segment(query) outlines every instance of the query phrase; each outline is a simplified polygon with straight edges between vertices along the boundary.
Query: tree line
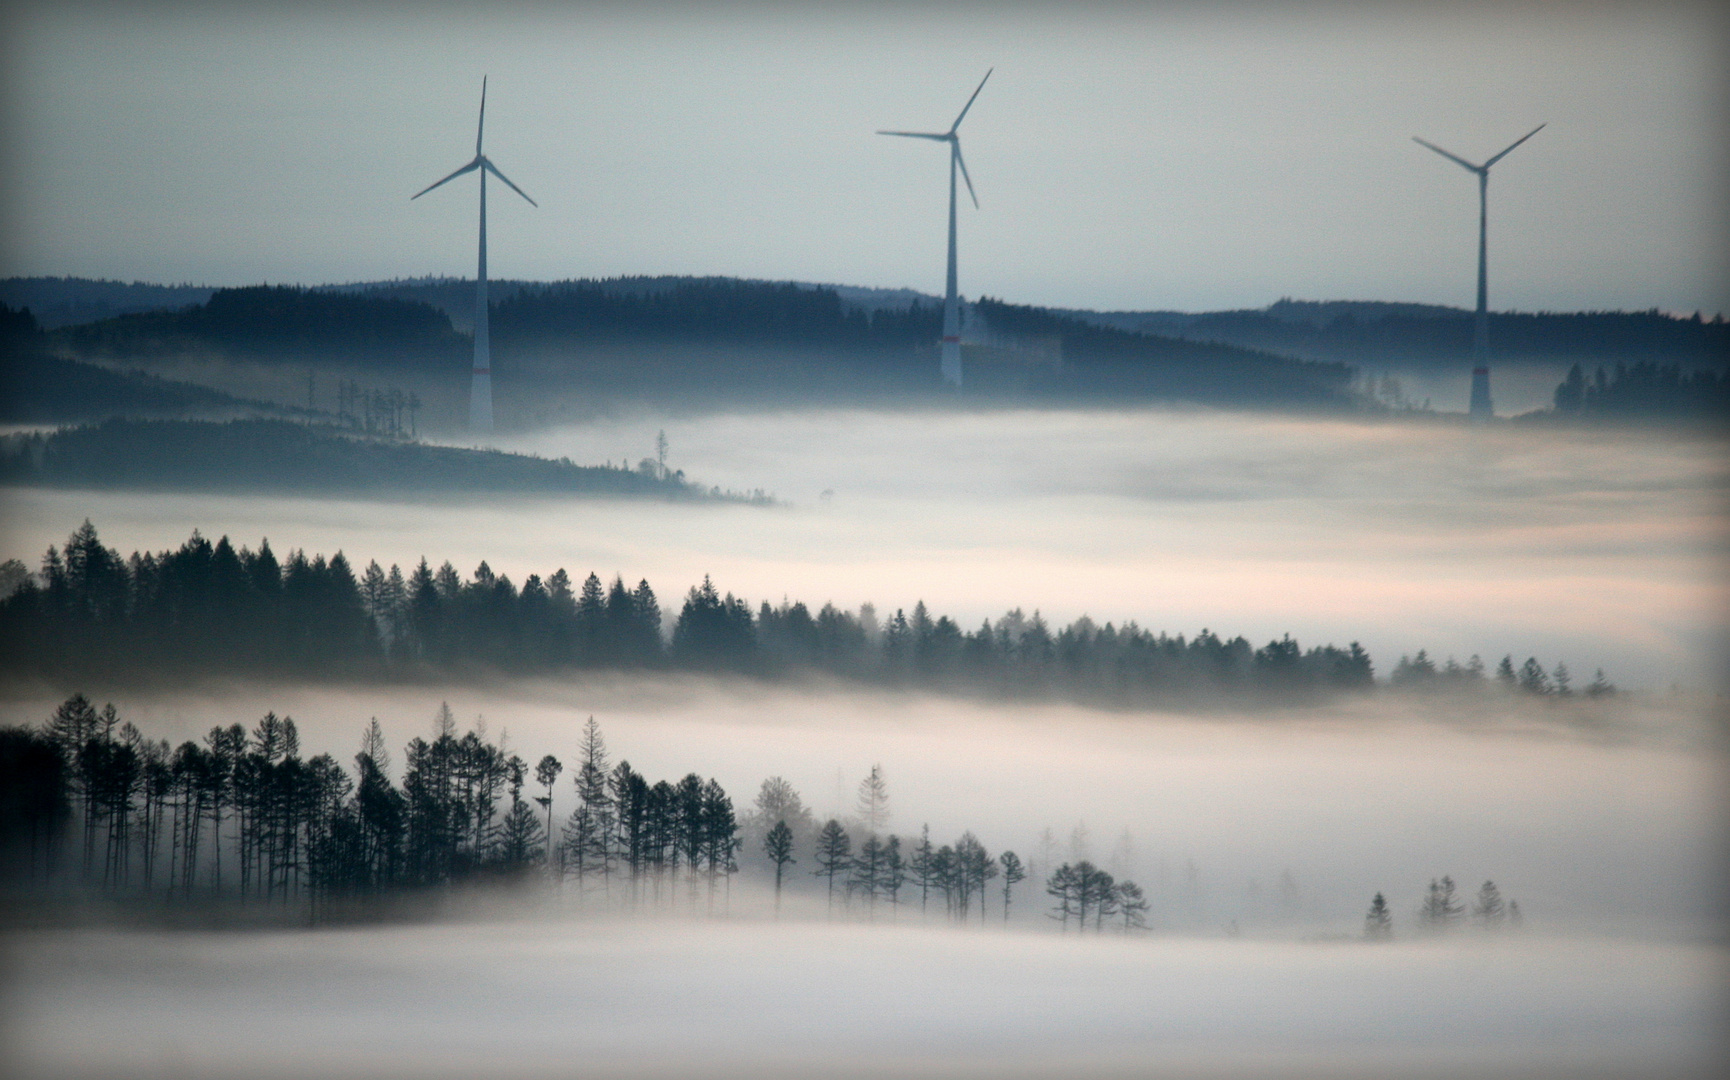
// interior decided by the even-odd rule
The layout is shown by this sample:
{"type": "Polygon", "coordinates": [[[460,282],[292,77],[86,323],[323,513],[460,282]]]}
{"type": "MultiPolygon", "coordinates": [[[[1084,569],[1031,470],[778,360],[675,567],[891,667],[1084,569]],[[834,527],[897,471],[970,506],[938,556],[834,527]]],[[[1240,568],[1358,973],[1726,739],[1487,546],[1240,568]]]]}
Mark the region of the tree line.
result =
{"type": "MultiPolygon", "coordinates": [[[[772,896],[777,914],[789,892],[841,919],[941,918],[960,926],[1007,923],[1033,899],[1017,887],[1036,873],[1011,849],[993,854],[970,829],[950,843],[934,842],[928,825],[914,838],[888,832],[889,794],[881,765],[859,782],[854,814],[818,822],[790,782],[770,776],[742,814],[719,782],[695,772],[653,781],[611,753],[594,717],[582,727],[570,769],[554,755],[520,756],[481,724],[462,734],[447,704],[434,715],[430,735],[407,741],[400,780],[377,719],[362,728],[358,749],[347,768],[327,753],[304,757],[295,721],[269,712],[252,725],[216,725],[200,740],[153,740],[115,710],[75,693],[38,726],[0,728],[0,894],[29,901],[79,894],[157,906],[242,905],[315,921],[388,912],[388,902],[479,884],[554,890],[569,903],[609,910],[669,909],[717,914],[729,910],[735,877],[743,872],[772,896]]],[[[1150,901],[1141,886],[1079,858],[1043,869],[1044,915],[1060,932],[1133,934],[1149,929],[1150,901]]],[[[1520,906],[1487,880],[1468,905],[1447,875],[1432,881],[1413,915],[1417,933],[1442,933],[1473,920],[1489,931],[1522,924],[1520,906]]],[[[1378,891],[1365,916],[1363,937],[1372,942],[1394,937],[1393,907],[1378,891]]]]}
{"type": "Polygon", "coordinates": [[[687,591],[675,612],[666,612],[649,582],[604,581],[592,572],[578,582],[562,569],[516,583],[482,563],[465,580],[451,564],[354,568],[342,553],[310,556],[296,549],[280,560],[267,541],[252,549],[195,534],[177,549],[120,556],[87,521],[0,601],[0,662],[5,669],[76,678],[228,673],[374,677],[478,671],[543,672],[581,668],[670,669],[779,677],[812,671],[886,684],[1022,695],[1050,695],[1116,702],[1226,693],[1284,698],[1361,690],[1374,685],[1372,659],[1359,644],[1302,647],[1288,635],[1258,648],[1241,636],[1156,634],[1133,623],[1098,625],[1085,615],[1060,629],[1017,608],[970,631],[919,603],[882,618],[871,604],[850,612],[825,603],[814,615],[804,602],[752,605],[705,580],[687,591]]]}
{"type": "Polygon", "coordinates": [[[1666,364],[1652,359],[1632,363],[1618,362],[1611,368],[1599,364],[1588,378],[1580,363],[1575,363],[1553,393],[1554,416],[1581,419],[1628,419],[1697,417],[1723,420],[1730,417],[1730,370],[1706,368],[1687,370],[1679,363],[1666,364]]]}
{"type": "MultiPolygon", "coordinates": [[[[1416,926],[1420,933],[1433,934],[1449,932],[1463,925],[1469,915],[1485,931],[1521,927],[1523,916],[1517,900],[1504,898],[1492,879],[1484,882],[1469,907],[1457,894],[1457,886],[1452,877],[1445,875],[1438,879],[1432,879],[1415,913],[1416,926]]],[[[1373,897],[1365,917],[1363,936],[1368,941],[1389,941],[1394,937],[1393,912],[1384,895],[1378,891],[1373,897]]]]}
{"type": "Polygon", "coordinates": [[[888,800],[880,766],[862,782],[858,845],[837,818],[816,827],[795,790],[780,777],[769,778],[742,822],[723,786],[696,773],[652,782],[624,760],[612,761],[596,720],[589,718],[566,793],[557,791],[564,764],[547,754],[532,765],[478,728],[459,735],[449,706],[440,706],[431,736],[408,741],[400,783],[376,718],[364,730],[350,769],[326,753],[303,758],[295,721],[269,713],[248,729],[237,722],[176,746],[148,737],[110,705],[99,710],[82,694],[67,699],[41,727],[0,728],[0,882],[25,891],[71,886],[118,899],[187,904],[223,900],[279,906],[320,919],[339,906],[480,881],[548,883],[578,900],[616,907],[725,906],[747,840],[759,856],[750,864],[772,878],[776,911],[798,863],[809,867],[834,914],[838,908],[869,918],[914,904],[963,924],[987,919],[988,884],[1001,878],[1001,916],[1006,921],[1026,869],[1010,850],[993,856],[970,831],[951,844],[933,845],[928,828],[905,852],[899,836],[881,834],[888,800]]]}

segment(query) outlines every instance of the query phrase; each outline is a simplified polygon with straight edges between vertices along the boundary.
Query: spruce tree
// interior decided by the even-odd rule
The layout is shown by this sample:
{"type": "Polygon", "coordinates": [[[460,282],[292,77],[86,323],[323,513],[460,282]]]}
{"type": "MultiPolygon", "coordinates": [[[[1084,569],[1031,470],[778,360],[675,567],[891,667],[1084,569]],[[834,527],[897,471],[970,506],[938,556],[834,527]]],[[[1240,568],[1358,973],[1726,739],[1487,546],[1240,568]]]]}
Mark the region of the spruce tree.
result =
{"type": "Polygon", "coordinates": [[[775,904],[777,915],[780,909],[782,884],[785,867],[797,861],[793,854],[793,835],[785,820],[779,820],[767,833],[764,843],[765,852],[775,867],[775,904]]]}
{"type": "Polygon", "coordinates": [[[817,840],[816,860],[817,868],[812,871],[813,875],[827,877],[829,907],[832,912],[836,877],[847,870],[851,861],[851,839],[837,820],[832,818],[822,827],[817,840]]]}

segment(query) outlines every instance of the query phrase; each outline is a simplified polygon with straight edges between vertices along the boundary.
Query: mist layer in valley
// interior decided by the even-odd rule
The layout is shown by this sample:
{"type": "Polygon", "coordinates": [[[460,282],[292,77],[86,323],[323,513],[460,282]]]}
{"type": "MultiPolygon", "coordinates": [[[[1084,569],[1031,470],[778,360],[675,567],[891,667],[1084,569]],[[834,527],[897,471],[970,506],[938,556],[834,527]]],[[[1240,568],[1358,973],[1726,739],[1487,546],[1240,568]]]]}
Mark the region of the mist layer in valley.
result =
{"type": "MultiPolygon", "coordinates": [[[[909,884],[896,905],[828,895],[803,842],[779,904],[761,850],[740,851],[741,872],[708,897],[676,876],[631,900],[623,879],[545,881],[535,870],[511,887],[470,888],[404,909],[414,922],[237,932],[157,928],[118,907],[122,930],[68,896],[54,928],[38,918],[5,934],[5,1042],[10,1076],[526,1076],[575,1069],[592,1076],[833,1076],[1706,1077],[1722,1057],[1721,758],[1710,728],[1671,708],[1629,706],[1590,725],[1544,701],[1466,717],[1443,700],[1416,708],[1385,698],[1340,708],[1248,716],[1103,713],[1063,706],[969,704],[925,696],[775,688],[740,680],[618,678],[473,687],[326,690],[258,685],[116,698],[120,717],[171,743],[272,710],[295,717],[303,752],[348,756],[376,717],[401,780],[404,742],[434,736],[439,706],[531,762],[547,752],[576,767],[587,718],[597,717],[609,754],[653,779],[694,771],[723,785],[746,816],[764,778],[783,777],[818,817],[836,816],[861,835],[860,782],[875,765],[886,782],[885,831],[947,844],[969,831],[993,854],[1015,849],[1030,869],[1005,914],[997,880],[962,925],[909,884]],[[1055,866],[1084,858],[1144,886],[1147,929],[1075,933],[1042,887],[1055,866]],[[1439,932],[1420,913],[1428,882],[1452,875],[1468,895],[1493,878],[1524,915],[1492,927],[1470,914],[1439,932]],[[1392,941],[1365,942],[1365,910],[1378,892],[1391,902],[1392,941]]],[[[0,720],[40,722],[52,700],[11,700],[0,720]]],[[[553,786],[556,824],[577,801],[568,779],[553,786]]]]}
{"type": "Polygon", "coordinates": [[[1204,628],[1262,643],[1289,633],[1303,644],[1363,642],[1385,675],[1399,657],[1425,648],[1433,658],[1565,662],[1581,681],[1600,667],[1624,689],[1714,688],[1721,676],[1726,474],[1721,439],[1629,429],[1585,432],[1270,417],[1200,411],[889,413],[840,411],[704,416],[632,415],[521,438],[506,448],[587,462],[652,457],[658,430],[667,431],[670,464],[728,488],[770,490],[786,507],[701,506],[505,497],[451,507],[300,498],[8,490],[0,540],[4,555],[33,561],[89,518],[121,553],[177,547],[193,528],[240,543],[345,555],[355,567],[450,560],[465,576],[483,561],[516,581],[555,570],[649,580],[667,608],[704,577],[752,603],[788,599],[852,609],[870,601],[884,618],[919,601],[971,628],[1016,607],[1058,626],[1080,617],[1192,634],[1204,628]]]}

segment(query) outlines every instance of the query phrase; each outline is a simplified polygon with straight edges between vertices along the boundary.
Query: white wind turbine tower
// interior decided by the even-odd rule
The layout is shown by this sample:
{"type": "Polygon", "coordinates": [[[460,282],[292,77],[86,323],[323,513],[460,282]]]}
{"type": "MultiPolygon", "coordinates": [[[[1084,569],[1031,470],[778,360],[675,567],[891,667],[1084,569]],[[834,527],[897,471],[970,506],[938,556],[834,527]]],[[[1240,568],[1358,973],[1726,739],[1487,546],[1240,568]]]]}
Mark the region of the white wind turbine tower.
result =
{"type": "Polygon", "coordinates": [[[1486,420],[1494,416],[1489,387],[1487,293],[1487,186],[1490,168],[1514,149],[1537,133],[1546,124],[1541,124],[1479,166],[1415,136],[1413,141],[1451,160],[1478,176],[1480,197],[1480,227],[1478,265],[1477,298],[1473,348],[1473,375],[1468,416],[1475,420],[1486,420]]]}
{"type": "Polygon", "coordinates": [[[957,252],[957,197],[956,172],[958,167],[977,209],[978,202],[961,153],[957,129],[994,69],[989,70],[947,132],[931,133],[896,131],[877,131],[881,135],[927,139],[948,143],[951,149],[950,161],[947,277],[941,348],[940,374],[944,384],[959,386],[962,381],[960,346],[960,315],[958,293],[957,252]]]}
{"type": "Polygon", "coordinates": [[[411,197],[412,201],[457,177],[473,171],[480,171],[479,236],[476,306],[474,324],[474,360],[471,390],[470,427],[476,431],[491,432],[493,425],[492,394],[490,376],[490,350],[486,228],[486,173],[490,172],[533,206],[539,206],[494,166],[482,153],[486,81],[484,75],[475,156],[470,162],[411,197]]]}

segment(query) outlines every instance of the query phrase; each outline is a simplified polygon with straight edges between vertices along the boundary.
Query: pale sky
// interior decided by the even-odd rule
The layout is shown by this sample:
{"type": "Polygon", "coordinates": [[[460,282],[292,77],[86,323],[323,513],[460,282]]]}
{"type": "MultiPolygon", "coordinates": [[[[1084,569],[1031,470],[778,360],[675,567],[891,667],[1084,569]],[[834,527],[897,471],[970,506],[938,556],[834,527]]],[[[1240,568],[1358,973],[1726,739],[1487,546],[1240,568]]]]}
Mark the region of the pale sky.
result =
{"type": "Polygon", "coordinates": [[[1410,140],[1415,134],[1479,161],[1541,122],[1549,127],[1494,168],[1490,189],[1491,304],[1493,308],[1727,310],[1724,19],[1706,5],[1614,4],[1086,5],[303,5],[22,3],[5,13],[0,276],[46,274],[224,285],[474,274],[475,185],[468,176],[412,204],[408,196],[470,159],[481,74],[490,74],[487,156],[540,203],[538,211],[491,184],[491,275],[541,279],[639,274],[719,274],[942,291],[946,175],[942,146],[874,136],[875,128],[945,129],[987,68],[996,70],[961,131],[981,207],[961,211],[961,291],[1029,303],[1111,309],[1258,307],[1284,296],[1473,303],[1477,181],[1410,140]]]}

